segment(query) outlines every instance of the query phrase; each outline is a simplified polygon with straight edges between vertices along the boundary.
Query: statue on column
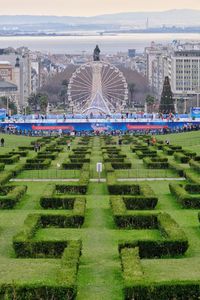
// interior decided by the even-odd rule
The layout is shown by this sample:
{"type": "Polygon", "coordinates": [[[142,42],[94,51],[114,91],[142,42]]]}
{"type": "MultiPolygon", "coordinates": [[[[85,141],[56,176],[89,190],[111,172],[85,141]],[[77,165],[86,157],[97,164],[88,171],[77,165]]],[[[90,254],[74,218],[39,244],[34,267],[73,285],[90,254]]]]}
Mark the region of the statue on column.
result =
{"type": "Polygon", "coordinates": [[[98,45],[96,45],[96,46],[93,53],[93,60],[96,61],[100,61],[100,50],[98,45]]]}

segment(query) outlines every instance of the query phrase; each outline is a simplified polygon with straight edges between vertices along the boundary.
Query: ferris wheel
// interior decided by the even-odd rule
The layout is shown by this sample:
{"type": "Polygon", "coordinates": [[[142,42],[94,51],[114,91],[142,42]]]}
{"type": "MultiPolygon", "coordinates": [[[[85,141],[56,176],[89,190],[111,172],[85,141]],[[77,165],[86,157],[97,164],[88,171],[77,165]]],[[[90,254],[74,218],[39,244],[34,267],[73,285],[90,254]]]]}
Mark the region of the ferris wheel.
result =
{"type": "Polygon", "coordinates": [[[125,77],[119,69],[112,65],[108,63],[101,61],[92,61],[94,62],[89,62],[79,67],[73,74],[69,82],[68,89],[68,98],[70,105],[75,113],[99,113],[99,112],[107,114],[121,112],[124,108],[127,102],[128,98],[128,88],[125,77]]]}

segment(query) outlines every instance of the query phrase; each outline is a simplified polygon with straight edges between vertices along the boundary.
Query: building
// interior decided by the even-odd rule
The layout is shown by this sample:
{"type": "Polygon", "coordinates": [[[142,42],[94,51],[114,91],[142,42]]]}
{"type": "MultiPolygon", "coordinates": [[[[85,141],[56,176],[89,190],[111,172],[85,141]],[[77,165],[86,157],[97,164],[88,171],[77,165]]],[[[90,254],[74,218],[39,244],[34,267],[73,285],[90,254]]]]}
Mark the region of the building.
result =
{"type": "Polygon", "coordinates": [[[13,79],[13,68],[10,62],[6,61],[0,61],[0,79],[2,79],[6,81],[11,81],[12,83],[13,79]]]}
{"type": "Polygon", "coordinates": [[[8,107],[9,103],[9,101],[16,103],[17,103],[18,95],[18,90],[17,85],[14,84],[10,82],[8,82],[4,80],[0,80],[0,98],[2,97],[6,97],[7,99],[7,112],[9,111],[8,107]]]}
{"type": "Polygon", "coordinates": [[[131,58],[135,57],[136,55],[136,49],[128,49],[128,57],[131,58]]]}
{"type": "Polygon", "coordinates": [[[40,85],[39,78],[40,78],[39,71],[40,71],[39,67],[39,63],[36,57],[32,57],[30,51],[26,48],[23,47],[16,50],[12,49],[1,49],[0,54],[0,78],[1,78],[16,85],[17,86],[18,94],[16,98],[18,105],[21,109],[27,105],[28,98],[32,92],[36,92],[40,85]]]}
{"type": "Polygon", "coordinates": [[[172,91],[174,95],[174,99],[176,100],[176,107],[180,106],[181,101],[184,105],[183,112],[188,111],[191,106],[199,106],[200,84],[200,48],[193,46],[194,44],[187,44],[179,45],[176,47],[172,47],[170,46],[165,48],[159,47],[154,47],[146,49],[146,70],[148,81],[153,93],[154,93],[159,100],[162,92],[162,88],[165,76],[169,76],[172,91]]]}

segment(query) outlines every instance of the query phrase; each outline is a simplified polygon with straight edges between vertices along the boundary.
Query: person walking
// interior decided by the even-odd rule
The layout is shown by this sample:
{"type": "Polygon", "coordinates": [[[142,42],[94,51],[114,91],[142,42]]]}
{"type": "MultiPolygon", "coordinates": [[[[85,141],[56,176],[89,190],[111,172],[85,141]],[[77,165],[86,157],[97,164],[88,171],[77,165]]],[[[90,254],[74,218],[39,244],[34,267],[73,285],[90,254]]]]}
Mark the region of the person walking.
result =
{"type": "Polygon", "coordinates": [[[69,139],[67,142],[67,149],[70,150],[71,146],[71,141],[69,139]]]}
{"type": "Polygon", "coordinates": [[[5,142],[4,138],[1,138],[1,147],[4,147],[5,142]]]}

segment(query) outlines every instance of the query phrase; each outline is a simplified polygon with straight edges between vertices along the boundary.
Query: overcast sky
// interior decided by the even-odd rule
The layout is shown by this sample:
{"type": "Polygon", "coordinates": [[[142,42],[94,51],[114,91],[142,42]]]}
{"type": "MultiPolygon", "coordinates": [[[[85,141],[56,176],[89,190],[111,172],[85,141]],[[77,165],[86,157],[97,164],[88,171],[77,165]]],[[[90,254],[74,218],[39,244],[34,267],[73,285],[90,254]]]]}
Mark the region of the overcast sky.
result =
{"type": "Polygon", "coordinates": [[[119,12],[142,11],[156,11],[172,9],[180,9],[185,8],[196,9],[200,9],[200,0],[169,0],[167,1],[161,0],[97,0],[33,0],[0,0],[0,15],[7,14],[23,14],[52,15],[90,16],[93,15],[103,14],[119,12]]]}

